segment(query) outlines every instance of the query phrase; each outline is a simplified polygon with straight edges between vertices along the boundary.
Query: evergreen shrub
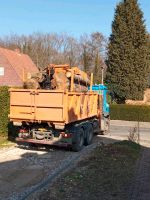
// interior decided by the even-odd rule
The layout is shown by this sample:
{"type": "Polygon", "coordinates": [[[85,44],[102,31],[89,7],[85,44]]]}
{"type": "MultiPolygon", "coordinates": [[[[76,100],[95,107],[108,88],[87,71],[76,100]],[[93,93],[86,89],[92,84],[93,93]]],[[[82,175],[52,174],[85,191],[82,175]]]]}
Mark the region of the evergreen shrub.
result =
{"type": "Polygon", "coordinates": [[[10,101],[9,94],[9,87],[5,86],[1,86],[0,89],[0,135],[3,136],[7,136],[8,134],[8,125],[9,121],[8,117],[9,111],[9,99],[10,101]]]}

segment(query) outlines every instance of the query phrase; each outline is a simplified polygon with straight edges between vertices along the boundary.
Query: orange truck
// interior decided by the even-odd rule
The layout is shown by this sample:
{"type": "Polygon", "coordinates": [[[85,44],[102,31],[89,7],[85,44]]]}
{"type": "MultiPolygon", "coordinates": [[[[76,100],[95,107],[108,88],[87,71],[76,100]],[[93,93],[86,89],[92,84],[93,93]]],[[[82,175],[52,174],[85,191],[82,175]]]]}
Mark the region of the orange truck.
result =
{"type": "Polygon", "coordinates": [[[100,132],[102,128],[101,126],[102,114],[102,95],[98,94],[98,93],[91,90],[88,90],[88,87],[92,88],[92,75],[89,81],[87,74],[83,72],[77,68],[72,68],[67,65],[52,65],[46,69],[46,79],[48,87],[43,88],[29,89],[10,89],[10,113],[9,117],[15,126],[20,126],[18,136],[16,139],[17,141],[35,144],[51,145],[71,146],[74,151],[80,151],[84,145],[88,145],[91,144],[94,134],[100,132]],[[85,92],[85,86],[87,89],[85,92]],[[59,78],[59,85],[58,83],[59,78]]]}

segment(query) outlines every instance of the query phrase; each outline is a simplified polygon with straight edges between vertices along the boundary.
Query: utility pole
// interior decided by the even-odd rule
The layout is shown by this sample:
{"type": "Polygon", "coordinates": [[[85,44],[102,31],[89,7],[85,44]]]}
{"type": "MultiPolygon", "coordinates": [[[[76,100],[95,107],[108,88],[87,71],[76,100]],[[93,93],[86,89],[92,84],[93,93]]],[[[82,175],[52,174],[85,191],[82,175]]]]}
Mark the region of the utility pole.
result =
{"type": "Polygon", "coordinates": [[[102,78],[101,76],[102,79],[101,82],[102,86],[104,83],[104,67],[103,66],[101,67],[102,71],[101,69],[102,74],[102,78]]]}

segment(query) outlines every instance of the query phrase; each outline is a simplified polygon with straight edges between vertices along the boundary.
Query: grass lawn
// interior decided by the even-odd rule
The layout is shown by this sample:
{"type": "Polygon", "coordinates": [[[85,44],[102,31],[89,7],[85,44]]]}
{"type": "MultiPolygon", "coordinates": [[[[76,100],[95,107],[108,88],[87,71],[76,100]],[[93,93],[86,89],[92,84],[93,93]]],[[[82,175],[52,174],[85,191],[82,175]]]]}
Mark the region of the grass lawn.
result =
{"type": "Polygon", "coordinates": [[[41,193],[37,199],[44,200],[49,200],[47,199],[56,200],[127,200],[128,198],[130,187],[132,183],[134,177],[135,171],[135,166],[136,162],[140,155],[140,145],[128,141],[124,141],[104,146],[100,146],[95,149],[89,157],[79,163],[77,167],[66,173],[53,184],[48,190],[41,193]]]}
{"type": "Polygon", "coordinates": [[[0,136],[0,148],[12,146],[14,143],[9,141],[8,141],[7,137],[3,136],[0,136]]]}

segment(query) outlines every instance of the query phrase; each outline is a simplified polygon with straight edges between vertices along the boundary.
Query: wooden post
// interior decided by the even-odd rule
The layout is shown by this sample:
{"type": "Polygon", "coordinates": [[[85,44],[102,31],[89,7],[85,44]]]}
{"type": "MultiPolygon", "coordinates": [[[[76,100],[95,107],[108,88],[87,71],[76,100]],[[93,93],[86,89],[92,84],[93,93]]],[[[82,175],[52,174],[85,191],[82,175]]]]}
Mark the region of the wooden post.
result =
{"type": "Polygon", "coordinates": [[[101,81],[103,86],[104,82],[104,68],[102,66],[102,80],[101,81]]]}
{"type": "Polygon", "coordinates": [[[72,70],[71,73],[71,91],[75,90],[74,89],[74,70],[72,70]]]}
{"type": "Polygon", "coordinates": [[[25,71],[23,66],[23,82],[25,82],[25,71]]]}
{"type": "Polygon", "coordinates": [[[90,84],[90,91],[92,91],[93,79],[93,73],[91,73],[91,77],[90,84]]]}

